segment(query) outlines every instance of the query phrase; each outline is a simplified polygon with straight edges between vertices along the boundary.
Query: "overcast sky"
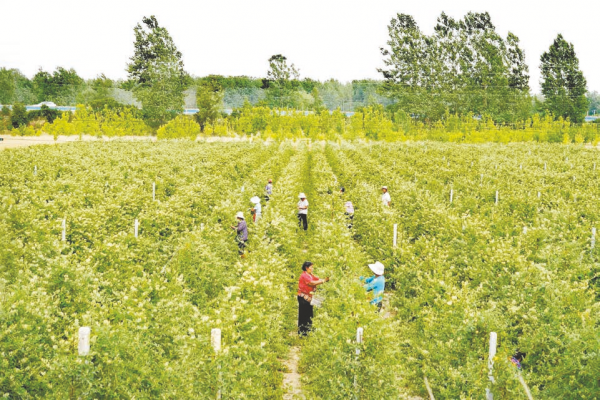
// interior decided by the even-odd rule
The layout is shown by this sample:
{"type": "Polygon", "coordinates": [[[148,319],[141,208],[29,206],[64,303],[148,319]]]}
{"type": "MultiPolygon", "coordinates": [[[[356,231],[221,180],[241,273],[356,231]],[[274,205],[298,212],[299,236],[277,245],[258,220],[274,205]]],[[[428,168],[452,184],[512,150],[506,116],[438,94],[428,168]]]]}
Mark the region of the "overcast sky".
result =
{"type": "Polygon", "coordinates": [[[196,77],[208,74],[266,76],[269,56],[281,53],[299,68],[301,76],[321,80],[335,78],[343,82],[364,78],[381,78],[376,69],[381,66],[382,58],[379,49],[387,40],[387,24],[396,13],[411,14],[425,33],[430,34],[442,10],[454,18],[460,18],[469,11],[479,12],[488,11],[499,33],[504,36],[510,31],[519,37],[530,68],[531,86],[534,92],[539,92],[539,59],[559,32],[574,45],[590,90],[600,90],[600,38],[598,25],[599,11],[598,2],[589,0],[554,1],[506,0],[423,0],[419,1],[385,0],[306,0],[293,2],[281,0],[199,0],[192,1],[164,0],[108,0],[96,1],[0,0],[0,67],[17,68],[31,78],[40,67],[49,71],[58,66],[73,68],[86,80],[102,73],[113,79],[126,78],[126,64],[133,53],[133,27],[146,15],[155,15],[161,25],[167,28],[183,56],[187,71],[196,77]]]}

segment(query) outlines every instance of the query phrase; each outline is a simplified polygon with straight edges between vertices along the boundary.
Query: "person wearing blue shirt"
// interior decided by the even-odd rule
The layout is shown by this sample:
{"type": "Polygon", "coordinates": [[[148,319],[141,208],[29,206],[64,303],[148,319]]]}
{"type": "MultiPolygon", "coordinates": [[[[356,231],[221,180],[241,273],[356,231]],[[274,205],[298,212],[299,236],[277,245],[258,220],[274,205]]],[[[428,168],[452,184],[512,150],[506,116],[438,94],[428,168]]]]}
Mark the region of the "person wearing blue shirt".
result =
{"type": "Polygon", "coordinates": [[[368,291],[372,291],[373,299],[370,303],[377,306],[378,310],[380,311],[382,307],[382,303],[384,290],[385,287],[384,266],[381,262],[378,261],[373,264],[368,265],[374,275],[365,279],[365,277],[360,276],[360,280],[365,282],[364,288],[368,291]]]}

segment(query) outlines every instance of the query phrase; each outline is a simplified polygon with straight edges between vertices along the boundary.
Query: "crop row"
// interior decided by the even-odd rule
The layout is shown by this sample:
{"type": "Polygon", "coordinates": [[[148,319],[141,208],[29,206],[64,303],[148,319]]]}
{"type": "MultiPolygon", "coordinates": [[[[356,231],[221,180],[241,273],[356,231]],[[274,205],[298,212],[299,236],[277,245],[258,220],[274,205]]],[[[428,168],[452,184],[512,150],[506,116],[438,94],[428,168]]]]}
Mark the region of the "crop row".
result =
{"type": "MultiPolygon", "coordinates": [[[[585,214],[587,205],[581,201],[538,205],[530,209],[530,219],[525,221],[518,206],[528,201],[522,193],[530,188],[529,178],[520,180],[519,155],[526,153],[525,148],[513,149],[514,159],[506,154],[493,155],[474,148],[487,167],[504,164],[503,173],[495,175],[498,184],[512,189],[498,205],[477,198],[479,186],[466,184],[481,172],[470,170],[469,150],[442,145],[433,147],[433,152],[464,156],[464,160],[455,160],[453,171],[440,167],[440,159],[424,152],[416,146],[391,146],[377,149],[387,157],[375,160],[369,147],[330,145],[327,150],[329,160],[356,207],[355,237],[373,257],[379,257],[393,267],[388,278],[395,291],[391,302],[397,309],[398,329],[396,333],[404,345],[402,368],[408,386],[424,395],[423,377],[428,376],[436,394],[443,398],[479,396],[489,384],[487,374],[487,343],[490,331],[499,332],[498,360],[495,366],[496,383],[491,389],[501,397],[519,398],[523,396],[514,367],[505,360],[517,351],[526,352],[523,373],[536,398],[592,397],[600,385],[593,374],[600,362],[597,357],[599,344],[593,335],[598,323],[598,305],[593,280],[596,268],[590,253],[590,226],[596,214],[585,214]],[[429,184],[436,185],[449,180],[463,182],[465,195],[455,204],[450,204],[446,195],[431,195],[429,184]],[[393,206],[388,210],[379,203],[380,187],[385,183],[392,191],[393,206]],[[399,248],[392,247],[392,224],[399,224],[399,248]],[[525,222],[529,222],[530,230],[523,232],[525,222]],[[425,177],[415,182],[414,173],[425,177]]],[[[551,190],[560,191],[560,185],[572,180],[569,174],[553,174],[551,190]]],[[[546,157],[556,160],[559,148],[530,146],[535,154],[544,150],[546,157]]],[[[577,150],[564,156],[581,166],[591,162],[577,150]]],[[[579,189],[585,191],[583,198],[594,199],[596,179],[588,176],[590,184],[579,189]]],[[[579,169],[581,176],[591,173],[586,169],[579,169]]],[[[544,174],[542,165],[537,174],[544,174]]]]}

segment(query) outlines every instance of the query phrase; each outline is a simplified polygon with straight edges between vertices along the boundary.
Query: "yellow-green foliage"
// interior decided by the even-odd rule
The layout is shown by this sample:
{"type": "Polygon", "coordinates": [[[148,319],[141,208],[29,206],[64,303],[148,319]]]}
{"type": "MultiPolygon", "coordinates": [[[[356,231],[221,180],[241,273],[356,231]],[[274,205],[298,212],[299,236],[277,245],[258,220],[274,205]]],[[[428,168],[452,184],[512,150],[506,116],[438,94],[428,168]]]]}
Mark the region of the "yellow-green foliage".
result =
{"type": "Polygon", "coordinates": [[[157,139],[177,139],[182,138],[195,139],[201,132],[200,125],[190,118],[185,116],[180,115],[158,129],[157,134],[157,139]]]}
{"type": "Polygon", "coordinates": [[[148,127],[143,120],[135,117],[130,110],[117,111],[108,109],[96,113],[82,105],[79,105],[75,113],[66,112],[60,117],[54,120],[53,124],[45,123],[41,130],[56,137],[60,135],[89,135],[101,137],[104,136],[146,136],[151,132],[151,128],[148,127]]]}

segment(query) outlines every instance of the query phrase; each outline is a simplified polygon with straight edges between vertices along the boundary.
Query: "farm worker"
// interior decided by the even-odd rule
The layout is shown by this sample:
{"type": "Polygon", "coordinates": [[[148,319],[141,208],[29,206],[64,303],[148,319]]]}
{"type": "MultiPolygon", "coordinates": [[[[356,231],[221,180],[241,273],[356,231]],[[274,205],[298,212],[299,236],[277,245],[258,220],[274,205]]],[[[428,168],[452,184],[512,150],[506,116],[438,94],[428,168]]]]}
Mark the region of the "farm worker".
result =
{"type": "Polygon", "coordinates": [[[253,218],[254,223],[258,223],[262,213],[262,207],[261,209],[260,198],[257,196],[253,196],[250,200],[253,205],[251,211],[253,218]]]}
{"type": "Polygon", "coordinates": [[[382,193],[381,200],[384,206],[391,206],[391,198],[389,192],[388,194],[388,190],[387,186],[383,186],[382,189],[383,195],[382,193]]]}
{"type": "Polygon", "coordinates": [[[297,205],[298,207],[298,215],[299,227],[301,227],[306,231],[308,228],[308,221],[307,217],[308,209],[309,204],[304,193],[300,193],[299,198],[300,199],[297,205]]]}
{"type": "Polygon", "coordinates": [[[236,237],[236,241],[238,244],[240,258],[246,258],[244,251],[248,238],[248,234],[247,225],[242,212],[239,212],[235,215],[238,222],[236,226],[231,226],[231,228],[236,230],[237,234],[236,237]]]}
{"type": "Polygon", "coordinates": [[[298,316],[298,332],[299,336],[306,336],[312,327],[313,307],[311,303],[314,292],[317,286],[325,282],[329,281],[329,276],[324,279],[320,279],[313,274],[313,263],[309,261],[305,261],[302,266],[303,271],[299,278],[298,291],[297,295],[299,307],[298,316]]]}
{"type": "Polygon", "coordinates": [[[272,195],[273,186],[272,181],[272,179],[269,179],[267,184],[265,187],[265,193],[266,193],[264,197],[267,202],[270,200],[270,196],[272,195]]]}
{"type": "Polygon", "coordinates": [[[353,226],[354,209],[353,205],[351,201],[346,201],[344,205],[345,209],[345,214],[348,221],[348,227],[350,230],[353,226]]]}
{"type": "Polygon", "coordinates": [[[373,264],[368,264],[369,268],[370,268],[374,275],[365,279],[362,275],[359,279],[365,282],[364,288],[368,291],[373,291],[373,299],[370,303],[377,306],[379,311],[381,310],[384,290],[385,287],[384,266],[381,262],[378,261],[373,264]]]}
{"type": "Polygon", "coordinates": [[[340,193],[343,194],[345,193],[345,188],[343,187],[340,188],[340,193]]]}

